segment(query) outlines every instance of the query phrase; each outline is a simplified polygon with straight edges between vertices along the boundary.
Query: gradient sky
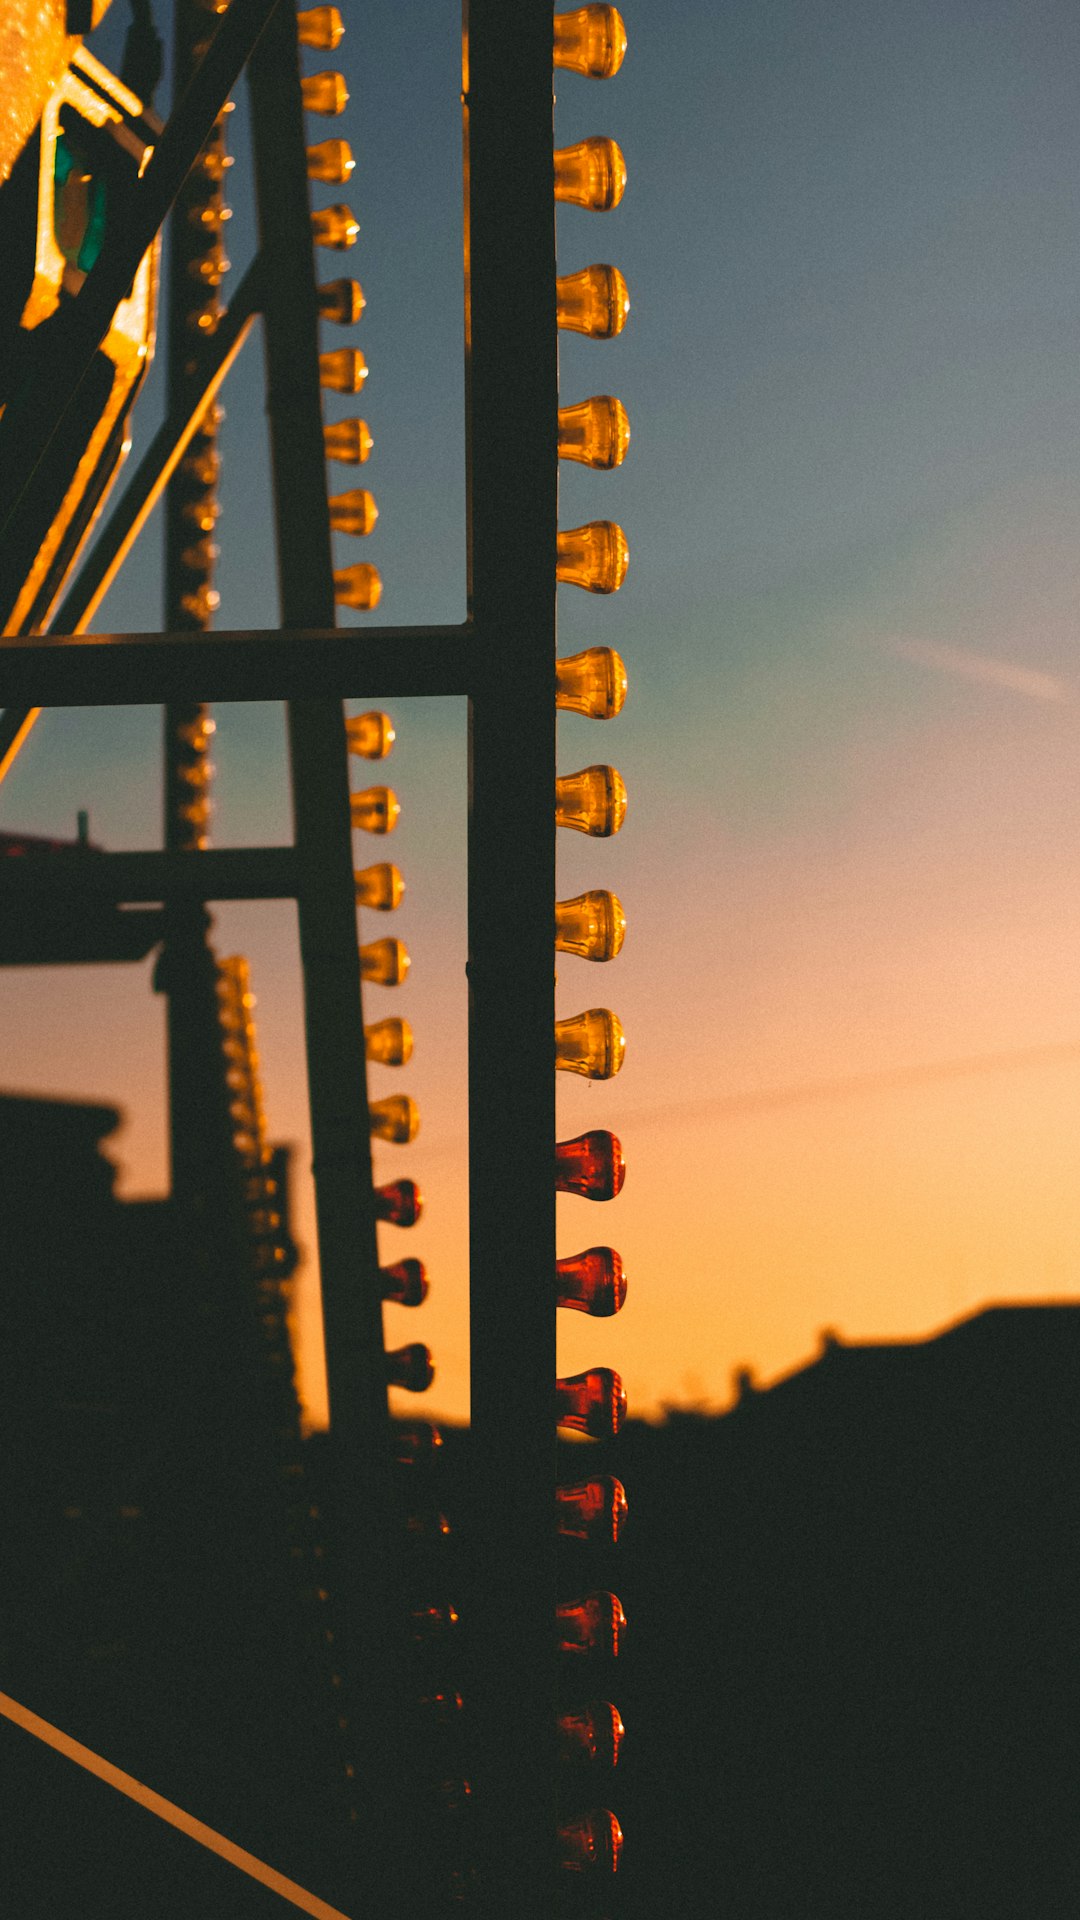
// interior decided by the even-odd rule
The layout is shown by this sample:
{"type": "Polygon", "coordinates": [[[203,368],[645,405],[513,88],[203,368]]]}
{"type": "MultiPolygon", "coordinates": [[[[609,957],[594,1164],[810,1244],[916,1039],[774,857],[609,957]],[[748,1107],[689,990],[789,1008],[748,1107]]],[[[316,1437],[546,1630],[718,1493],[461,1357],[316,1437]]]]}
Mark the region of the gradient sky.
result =
{"type": "MultiPolygon", "coordinates": [[[[614,759],[631,792],[625,831],[611,844],[562,835],[560,893],[614,886],[631,923],[624,954],[606,971],[567,959],[560,968],[559,1013],[610,1003],[627,1028],[627,1066],[615,1083],[560,1085],[561,1135],[609,1125],[624,1139],[628,1182],[611,1208],[560,1200],[560,1252],[609,1239],[624,1252],[631,1292],[618,1322],[560,1328],[562,1369],[618,1364],[635,1413],[688,1401],[724,1406],[740,1364],[766,1381],[812,1357],[824,1327],[850,1338],[919,1336],[988,1300],[1074,1296],[1080,1276],[1080,989],[1080,552],[1079,20],[1072,5],[999,0],[964,9],[914,0],[734,0],[726,7],[674,0],[625,10],[631,48],[619,78],[605,85],[559,76],[559,140],[610,132],[624,146],[630,187],[614,214],[559,213],[560,271],[612,259],[629,279],[632,319],[618,342],[565,341],[562,399],[616,391],[630,410],[634,445],[618,475],[565,474],[562,522],[618,518],[632,546],[627,585],[610,601],[561,589],[561,651],[608,642],[625,655],[632,689],[625,713],[609,728],[564,718],[560,768],[614,759]]],[[[344,3],[350,106],[341,125],[359,162],[347,196],[362,226],[351,261],[369,302],[357,335],[371,370],[363,405],[376,446],[365,475],[382,513],[364,553],[381,567],[386,621],[455,620],[464,614],[459,29],[454,0],[344,3]]],[[[416,1028],[416,1059],[404,1074],[375,1069],[373,1092],[413,1091],[424,1119],[414,1147],[378,1149],[378,1175],[419,1178],[428,1212],[411,1236],[385,1229],[385,1258],[422,1254],[434,1287],[423,1311],[389,1310],[391,1343],[426,1338],[438,1364],[431,1410],[461,1417],[467,1405],[463,915],[464,715],[451,701],[395,707],[399,741],[387,770],[404,808],[392,851],[410,887],[395,927],[414,957],[404,989],[368,989],[368,1018],[401,1011],[416,1028]]],[[[4,980],[4,1085],[115,1101],[129,1116],[115,1147],[127,1193],[162,1191],[165,1173],[161,1011],[145,969],[10,972],[4,980]]],[[[80,805],[111,848],[159,842],[158,713],[50,713],[0,792],[0,825],[70,834],[80,805]]],[[[222,907],[218,946],[251,956],[271,1133],[297,1142],[300,1234],[309,1252],[299,1310],[309,1405],[320,1410],[295,921],[289,907],[222,907]]],[[[226,390],[220,624],[275,621],[259,347],[253,342],[226,390]]],[[[286,839],[289,813],[280,709],[219,708],[217,845],[286,839]]],[[[160,625],[160,549],[151,530],[98,618],[103,631],[160,625]]],[[[252,250],[244,91],[233,120],[231,260],[240,269],[252,250]]],[[[137,452],[159,418],[151,390],[135,417],[137,452]]],[[[122,19],[91,43],[111,61],[122,19]]]]}

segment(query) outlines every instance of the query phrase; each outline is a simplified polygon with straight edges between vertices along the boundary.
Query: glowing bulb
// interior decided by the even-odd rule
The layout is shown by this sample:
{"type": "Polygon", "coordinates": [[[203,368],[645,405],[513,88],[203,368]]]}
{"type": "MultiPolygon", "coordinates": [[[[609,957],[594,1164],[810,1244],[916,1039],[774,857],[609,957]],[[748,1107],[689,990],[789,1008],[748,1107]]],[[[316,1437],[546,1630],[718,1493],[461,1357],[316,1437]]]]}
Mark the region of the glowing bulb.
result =
{"type": "Polygon", "coordinates": [[[366,536],[372,532],[378,518],[378,509],[372,492],[362,489],[354,489],[328,499],[331,530],[354,536],[366,536]]]}
{"type": "Polygon", "coordinates": [[[434,1380],[435,1370],[430,1350],[425,1344],[417,1342],[385,1354],[387,1385],[416,1393],[426,1391],[434,1380]]]}
{"type": "Polygon", "coordinates": [[[308,176],[311,180],[327,184],[343,184],[347,182],[355,166],[355,160],[348,142],[339,138],[331,138],[308,147],[306,155],[308,176]]]}
{"type": "Polygon", "coordinates": [[[558,709],[575,712],[589,718],[608,719],[616,716],[624,705],[628,684],[626,668],[620,656],[613,649],[597,647],[556,662],[556,705],[558,709]]]}
{"type": "Polygon", "coordinates": [[[603,1246],[588,1249],[579,1254],[556,1260],[556,1306],[582,1311],[595,1317],[610,1317],[621,1310],[626,1296],[626,1281],[621,1257],[613,1248],[603,1246]]]}
{"type": "Polygon", "coordinates": [[[558,453],[560,458],[572,460],[595,469],[608,470],[621,466],[630,445],[630,427],[626,410],[616,396],[596,395],[573,406],[560,408],[558,412],[558,453]]]}
{"type": "Polygon", "coordinates": [[[626,814],[627,798],[625,786],[617,770],[609,765],[593,765],[574,774],[559,777],[556,781],[556,824],[598,837],[609,837],[620,830],[626,814]]]}
{"type": "Polygon", "coordinates": [[[312,9],[298,12],[296,17],[299,42],[301,46],[322,51],[335,51],[344,35],[344,24],[339,10],[332,6],[320,6],[312,9]]]}
{"type": "Polygon", "coordinates": [[[403,1227],[410,1227],[416,1224],[423,1212],[423,1198],[416,1182],[410,1179],[400,1179],[374,1189],[375,1213],[378,1221],[403,1227]]]}
{"type": "Polygon", "coordinates": [[[335,570],[333,577],[336,602],[362,610],[370,610],[376,607],[381,597],[382,587],[381,578],[375,566],[365,563],[356,563],[345,568],[335,570]]]}
{"type": "Polygon", "coordinates": [[[367,759],[378,760],[385,758],[390,753],[396,738],[395,729],[389,715],[381,711],[373,710],[345,719],[347,747],[350,753],[367,759]]]}
{"type": "Polygon", "coordinates": [[[209,494],[198,500],[185,502],[181,508],[181,516],[203,534],[211,533],[222,510],[214,494],[209,494]]]}
{"type": "Polygon", "coordinates": [[[619,204],[625,191],[627,177],[624,157],[615,140],[601,136],[593,136],[554,153],[554,192],[557,201],[595,211],[610,210],[619,204]]]}
{"type": "Polygon", "coordinates": [[[386,1098],[369,1103],[369,1119],[371,1135],[394,1144],[410,1144],[415,1138],[420,1128],[420,1115],[415,1101],[408,1095],[393,1095],[386,1098]]]}
{"type": "Polygon", "coordinates": [[[594,962],[607,962],[621,951],[625,936],[626,920],[621,903],[613,893],[605,890],[593,890],[572,899],[555,903],[555,945],[557,949],[594,962]]]}
{"type": "Polygon", "coordinates": [[[340,250],[347,250],[355,244],[359,234],[359,224],[346,204],[341,203],[315,210],[311,214],[313,245],[340,250]]]}
{"type": "Polygon", "coordinates": [[[554,66],[594,78],[611,78],[618,72],[626,52],[627,36],[623,20],[615,5],[593,4],[554,16],[554,66]]]}
{"type": "Polygon", "coordinates": [[[582,1707],[560,1715],[557,1722],[560,1758],[574,1761],[584,1760],[612,1769],[618,1762],[619,1752],[625,1729],[619,1712],[612,1703],[601,1700],[591,1700],[582,1707]]]}
{"type": "Polygon", "coordinates": [[[405,884],[398,868],[390,863],[381,863],[354,872],[354,878],[357,905],[380,911],[394,910],[399,906],[405,890],[405,884]]]}
{"type": "Polygon", "coordinates": [[[560,1825],[558,1829],[558,1864],[561,1869],[568,1872],[613,1875],[617,1871],[623,1840],[622,1830],[614,1814],[606,1809],[597,1809],[560,1825]]]}
{"type": "Polygon", "coordinates": [[[350,794],[350,810],[352,827],[383,835],[394,830],[400,815],[400,805],[393,791],[385,787],[379,786],[350,794]]]}
{"type": "Polygon", "coordinates": [[[627,1517],[628,1505],[622,1483],[613,1475],[601,1475],[582,1483],[556,1489],[556,1509],[557,1531],[560,1537],[595,1544],[617,1544],[627,1517]]]}
{"type": "Polygon", "coordinates": [[[625,578],[629,561],[628,541],[621,527],[611,521],[595,521],[577,528],[561,531],[557,535],[557,555],[556,578],[563,584],[572,584],[595,593],[611,594],[619,590],[625,578]]]}
{"type": "Polygon", "coordinates": [[[206,585],[200,585],[196,590],[182,595],[180,599],[180,607],[185,616],[196,622],[208,621],[220,605],[220,593],[206,585]]]}
{"type": "Polygon", "coordinates": [[[628,319],[630,304],[626,282],[618,269],[609,265],[592,265],[575,274],[559,277],[556,282],[558,327],[600,339],[609,339],[621,333],[628,319]]]}
{"type": "Polygon", "coordinates": [[[581,1601],[556,1607],[557,1637],[558,1651],[565,1653],[583,1653],[617,1659],[627,1627],[627,1620],[620,1601],[612,1592],[591,1591],[581,1601]]]}
{"type": "Polygon", "coordinates": [[[594,1008],[575,1016],[555,1022],[555,1069],[572,1071],[594,1080],[611,1079],[621,1070],[625,1055],[625,1036],[617,1016],[608,1009],[594,1008]]]}
{"type": "Polygon", "coordinates": [[[220,285],[225,273],[230,269],[230,262],[219,247],[204,255],[188,262],[187,269],[189,276],[198,282],[211,288],[216,288],[220,285]]]}
{"type": "Polygon", "coordinates": [[[320,317],[340,325],[352,325],[358,322],[365,305],[362,289],[357,281],[347,278],[341,278],[320,285],[318,289],[318,307],[320,317]]]}
{"type": "Polygon", "coordinates": [[[404,1466],[429,1465],[444,1444],[441,1432],[431,1421],[396,1421],[391,1431],[391,1444],[392,1456],[396,1463],[404,1466]]]}
{"type": "Polygon", "coordinates": [[[620,1430],[626,1414],[626,1396],[620,1376],[610,1368],[597,1368],[556,1381],[556,1422],[558,1426],[581,1432],[597,1439],[613,1438],[620,1430]]]}
{"type": "Polygon", "coordinates": [[[459,1625],[459,1614],[454,1607],[424,1606],[410,1609],[407,1615],[411,1637],[416,1644],[423,1645],[442,1640],[459,1625]]]}
{"type": "Polygon", "coordinates": [[[181,471],[184,476],[202,487],[214,487],[219,480],[221,464],[220,457],[215,448],[208,446],[198,450],[189,451],[181,462],[181,471]]]}
{"type": "Polygon", "coordinates": [[[429,1714],[434,1722],[441,1726],[453,1725],[463,1709],[463,1697],[458,1691],[441,1690],[430,1694],[420,1696],[417,1703],[420,1708],[429,1714]]]}
{"type": "Polygon", "coordinates": [[[305,110],[327,117],[335,117],[344,112],[349,97],[344,78],[340,72],[329,70],[303,78],[301,82],[302,102],[305,110]]]}
{"type": "Polygon", "coordinates": [[[325,458],[344,464],[362,464],[368,459],[373,444],[372,437],[366,423],[358,419],[347,419],[325,425],[323,429],[325,458]]]}
{"type": "Polygon", "coordinates": [[[413,1053],[413,1034],[409,1023],[401,1019],[392,1018],[380,1021],[364,1029],[366,1058],[370,1061],[389,1066],[399,1066],[408,1063],[413,1053]]]}
{"type": "Polygon", "coordinates": [[[220,548],[207,534],[183,549],[181,555],[181,561],[185,568],[193,572],[208,571],[220,556],[220,548]]]}
{"type": "Polygon", "coordinates": [[[363,354],[353,348],[342,348],[319,354],[319,377],[321,387],[328,390],[350,394],[359,392],[369,373],[363,354]]]}
{"type": "Polygon", "coordinates": [[[421,1305],[430,1291],[424,1264],[418,1258],[407,1258],[391,1266],[379,1269],[381,1299],[412,1308],[421,1305]]]}
{"type": "Polygon", "coordinates": [[[607,1130],[593,1130],[566,1141],[557,1143],[555,1153],[555,1186],[557,1192],[569,1193],[597,1201],[611,1200],[621,1191],[625,1176],[625,1165],[619,1140],[607,1130]]]}
{"type": "Polygon", "coordinates": [[[362,979],[369,982],[387,985],[401,984],[409,970],[410,958],[404,944],[397,938],[385,938],[359,947],[359,953],[362,979]]]}

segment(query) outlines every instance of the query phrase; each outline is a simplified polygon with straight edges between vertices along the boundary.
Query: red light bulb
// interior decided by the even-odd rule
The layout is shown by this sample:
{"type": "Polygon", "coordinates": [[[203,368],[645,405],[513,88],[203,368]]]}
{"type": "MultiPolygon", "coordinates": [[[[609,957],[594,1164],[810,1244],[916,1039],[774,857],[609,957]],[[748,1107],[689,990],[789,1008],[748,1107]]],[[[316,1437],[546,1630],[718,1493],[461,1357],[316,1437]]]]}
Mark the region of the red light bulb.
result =
{"type": "Polygon", "coordinates": [[[620,1311],[625,1301],[626,1283],[621,1256],[611,1247],[593,1247],[579,1254],[556,1261],[557,1306],[576,1309],[597,1317],[608,1317],[620,1311]]]}
{"type": "Polygon", "coordinates": [[[416,1258],[407,1258],[390,1266],[379,1269],[382,1300],[415,1308],[424,1302],[429,1290],[429,1284],[423,1262],[416,1258]]]}
{"type": "Polygon", "coordinates": [[[611,1875],[617,1871],[623,1839],[622,1831],[614,1814],[606,1809],[594,1810],[559,1826],[558,1831],[558,1864],[564,1871],[596,1873],[611,1875]]]}
{"type": "Polygon", "coordinates": [[[626,1396],[620,1376],[610,1368],[597,1368],[556,1381],[556,1420],[558,1426],[583,1433],[598,1439],[610,1438],[618,1433],[626,1414],[626,1396]]]}
{"type": "Polygon", "coordinates": [[[396,1464],[404,1466],[427,1465],[431,1463],[444,1444],[440,1429],[430,1422],[416,1420],[395,1423],[391,1433],[392,1456],[396,1464]]]}
{"type": "Polygon", "coordinates": [[[410,1609],[407,1617],[412,1640],[420,1646],[444,1639],[459,1624],[459,1615],[454,1607],[427,1606],[410,1609]]]}
{"type": "Polygon", "coordinates": [[[374,1190],[375,1212],[378,1221],[405,1227],[414,1226],[423,1212],[423,1200],[421,1192],[416,1182],[408,1178],[396,1180],[374,1190]]]}
{"type": "Polygon", "coordinates": [[[625,1170],[620,1141],[607,1130],[593,1130],[573,1139],[556,1144],[555,1190],[599,1201],[613,1199],[620,1191],[624,1182],[625,1170]]]}
{"type": "Polygon", "coordinates": [[[560,1757],[569,1760],[584,1760],[611,1768],[616,1766],[625,1729],[617,1708],[608,1701],[591,1700],[582,1707],[560,1715],[557,1724],[560,1757]]]}
{"type": "Polygon", "coordinates": [[[429,1388],[434,1378],[435,1370],[430,1351],[425,1344],[417,1342],[385,1354],[385,1359],[388,1385],[416,1393],[423,1392],[429,1388]]]}
{"type": "Polygon", "coordinates": [[[557,1532],[561,1537],[596,1544],[617,1544],[627,1516],[628,1506],[622,1483],[613,1475],[601,1475],[582,1483],[556,1489],[557,1532]]]}
{"type": "Polygon", "coordinates": [[[614,1594],[604,1591],[594,1591],[585,1595],[583,1600],[556,1607],[558,1651],[569,1654],[582,1653],[614,1658],[618,1657],[622,1640],[626,1632],[627,1622],[621,1603],[614,1594]]]}

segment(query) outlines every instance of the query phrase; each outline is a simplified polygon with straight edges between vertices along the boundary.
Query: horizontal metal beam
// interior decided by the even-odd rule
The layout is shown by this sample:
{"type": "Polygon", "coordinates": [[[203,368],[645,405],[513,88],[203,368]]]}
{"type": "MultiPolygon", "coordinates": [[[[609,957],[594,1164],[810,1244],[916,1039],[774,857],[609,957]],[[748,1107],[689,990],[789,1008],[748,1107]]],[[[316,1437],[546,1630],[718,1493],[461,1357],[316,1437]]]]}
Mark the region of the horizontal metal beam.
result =
{"type": "Polygon", "coordinates": [[[4,706],[92,706],[161,704],[184,700],[215,701],[380,698],[467,695],[472,691],[471,629],[467,625],[424,628],[377,628],[268,630],[0,637],[0,699],[4,706]]]}
{"type": "Polygon", "coordinates": [[[0,860],[0,907],[28,900],[73,901],[82,898],[118,905],[161,902],[177,898],[205,901],[295,898],[297,889],[297,860],[293,846],[211,849],[196,852],[156,851],[103,852],[79,849],[69,852],[0,860]]]}

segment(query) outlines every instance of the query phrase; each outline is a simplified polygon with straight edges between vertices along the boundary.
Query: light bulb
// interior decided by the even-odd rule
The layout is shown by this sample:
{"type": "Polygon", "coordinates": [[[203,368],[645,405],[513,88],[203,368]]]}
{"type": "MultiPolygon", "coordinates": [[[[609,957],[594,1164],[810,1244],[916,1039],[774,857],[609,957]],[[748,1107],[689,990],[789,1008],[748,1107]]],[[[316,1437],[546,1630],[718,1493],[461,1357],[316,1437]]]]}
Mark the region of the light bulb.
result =
{"type": "Polygon", "coordinates": [[[625,191],[627,177],[624,157],[615,140],[602,136],[594,136],[554,152],[554,189],[556,201],[595,211],[610,210],[619,204],[625,191]]]}
{"type": "Polygon", "coordinates": [[[218,287],[231,264],[219,246],[213,250],[188,262],[187,271],[191,278],[201,284],[213,288],[218,287]]]}
{"type": "Polygon", "coordinates": [[[582,1311],[595,1317],[610,1317],[621,1310],[626,1298],[626,1281],[621,1257],[614,1249],[602,1245],[556,1261],[556,1306],[582,1311]]]}
{"type": "Polygon", "coordinates": [[[560,1537],[593,1544],[610,1545],[617,1544],[627,1517],[628,1507],[624,1487],[616,1477],[609,1474],[597,1476],[585,1482],[556,1489],[556,1512],[557,1532],[560,1537]]]}
{"type": "Polygon", "coordinates": [[[621,466],[630,445],[630,427],[626,410],[616,396],[596,395],[576,405],[560,408],[558,412],[558,453],[560,458],[572,460],[595,469],[608,470],[621,466]]]}
{"type": "Polygon", "coordinates": [[[443,1640],[459,1625],[459,1614],[453,1606],[422,1606],[409,1609],[407,1617],[411,1639],[418,1645],[426,1645],[443,1640]]]}
{"type": "Polygon", "coordinates": [[[569,1140],[557,1143],[555,1153],[555,1191],[573,1194],[596,1201],[612,1200],[621,1191],[625,1176],[625,1165],[619,1140],[608,1130],[592,1130],[569,1140]]]}
{"type": "Polygon", "coordinates": [[[368,459],[373,444],[372,437],[366,423],[358,419],[347,419],[325,425],[323,429],[325,458],[344,464],[362,464],[368,459]]]}
{"type": "Polygon", "coordinates": [[[619,1432],[626,1415],[626,1396],[620,1376],[610,1368],[597,1368],[556,1381],[556,1422],[558,1426],[584,1433],[595,1439],[612,1438],[619,1432]]]}
{"type": "Polygon", "coordinates": [[[416,1224],[423,1213],[423,1198],[417,1183],[410,1179],[400,1179],[374,1189],[375,1215],[378,1221],[406,1228],[416,1224]]]}
{"type": "Polygon", "coordinates": [[[444,1444],[442,1434],[438,1427],[429,1421],[396,1421],[391,1428],[391,1454],[396,1464],[405,1466],[430,1465],[444,1444]]]}
{"type": "Polygon", "coordinates": [[[397,938],[384,938],[359,947],[361,977],[364,981],[391,986],[401,984],[409,970],[410,958],[404,944],[397,938]]]}
{"type": "Polygon", "coordinates": [[[573,1017],[555,1021],[555,1069],[572,1071],[594,1080],[605,1080],[613,1077],[622,1069],[625,1053],[625,1036],[617,1016],[608,1009],[594,1008],[573,1017]]]}
{"type": "Polygon", "coordinates": [[[319,355],[319,377],[321,387],[328,390],[350,394],[359,392],[369,373],[363,354],[353,348],[340,348],[319,355]]]}
{"type": "Polygon", "coordinates": [[[609,837],[619,831],[625,818],[627,803],[626,789],[618,771],[610,765],[593,765],[574,774],[558,777],[556,781],[556,824],[598,837],[609,837]]]}
{"type": "Polygon", "coordinates": [[[396,1144],[408,1144],[415,1139],[420,1127],[419,1109],[413,1099],[406,1095],[392,1095],[380,1100],[369,1102],[369,1123],[372,1136],[396,1144]]]}
{"type": "Polygon", "coordinates": [[[559,277],[556,282],[557,308],[557,324],[560,329],[574,331],[593,338],[608,339],[620,334],[628,319],[630,304],[626,283],[620,271],[613,266],[596,264],[581,270],[575,274],[559,277]]]}
{"type": "Polygon", "coordinates": [[[558,1828],[558,1865],[563,1871],[611,1876],[617,1871],[623,1840],[622,1830],[614,1814],[606,1809],[596,1809],[562,1824],[558,1828]]]}
{"type": "Polygon", "coordinates": [[[347,748],[350,753],[370,760],[379,760],[388,756],[396,739],[395,729],[389,715],[382,711],[373,710],[345,718],[347,748]]]}
{"type": "Polygon", "coordinates": [[[626,52],[627,36],[623,20],[615,5],[593,4],[554,16],[554,66],[594,78],[611,78],[618,72],[626,52]]]}
{"type": "Polygon", "coordinates": [[[221,460],[217,450],[209,445],[197,450],[189,451],[180,463],[180,469],[185,478],[189,479],[201,487],[214,487],[220,478],[221,460]]]}
{"type": "Polygon", "coordinates": [[[391,1017],[364,1028],[366,1058],[370,1061],[389,1066],[398,1066],[407,1064],[413,1053],[413,1033],[408,1021],[391,1017]]]}
{"type": "Polygon", "coordinates": [[[372,492],[362,489],[353,489],[329,499],[330,526],[333,531],[355,536],[366,536],[372,532],[378,518],[378,509],[372,492]]]}
{"type": "Polygon", "coordinates": [[[344,112],[349,96],[343,75],[338,71],[327,70],[301,79],[302,104],[305,110],[327,117],[335,117],[344,112]]]}
{"type": "Polygon", "coordinates": [[[625,913],[617,896],[607,890],[591,890],[572,899],[555,903],[555,949],[595,962],[605,962],[617,956],[623,945],[626,926],[625,913]]]}
{"type": "Polygon", "coordinates": [[[331,138],[308,147],[306,154],[308,179],[327,184],[343,184],[347,182],[355,166],[355,160],[348,142],[339,138],[331,138]]]}
{"type": "Polygon", "coordinates": [[[220,593],[206,585],[200,585],[195,591],[181,595],[179,604],[184,615],[196,622],[207,621],[220,606],[220,593]]]}
{"type": "Polygon", "coordinates": [[[579,1602],[556,1606],[557,1650],[564,1653],[584,1653],[610,1658],[618,1657],[627,1626],[626,1616],[619,1600],[614,1594],[606,1591],[591,1591],[579,1602]]]}
{"type": "Polygon", "coordinates": [[[220,548],[209,536],[205,535],[182,550],[181,559],[183,566],[190,571],[196,572],[208,571],[220,556],[220,548]]]}
{"type": "Polygon", "coordinates": [[[365,305],[364,297],[359,282],[349,278],[341,278],[319,285],[317,292],[319,316],[338,325],[352,325],[358,322],[365,305]]]}
{"type": "Polygon", "coordinates": [[[395,794],[388,787],[376,786],[350,795],[350,809],[351,823],[354,828],[378,834],[390,833],[396,827],[400,814],[400,805],[395,794]]]}
{"type": "Polygon", "coordinates": [[[333,571],[335,602],[362,610],[370,610],[376,607],[381,597],[382,585],[378,570],[372,565],[365,563],[356,563],[345,568],[333,571]]]}
{"type": "Polygon", "coordinates": [[[296,16],[299,44],[304,47],[325,51],[335,51],[344,35],[344,26],[341,14],[337,8],[332,6],[321,6],[298,12],[296,16]]]}
{"type": "Polygon", "coordinates": [[[412,1308],[421,1305],[430,1290],[423,1262],[416,1258],[407,1258],[390,1266],[379,1269],[381,1299],[412,1308]]]}
{"type": "Polygon", "coordinates": [[[314,245],[337,250],[347,250],[355,244],[359,234],[359,224],[346,204],[341,203],[314,210],[311,215],[312,236],[314,245]]]}
{"type": "Polygon", "coordinates": [[[556,705],[558,709],[575,712],[589,718],[610,719],[620,712],[624,704],[628,685],[626,668],[619,654],[610,648],[596,647],[556,662],[556,705]]]}
{"type": "Polygon", "coordinates": [[[559,532],[556,540],[557,552],[556,578],[559,582],[574,585],[594,593],[610,594],[619,591],[625,578],[629,561],[629,548],[624,532],[615,522],[601,520],[559,532]]]}
{"type": "Polygon", "coordinates": [[[354,880],[357,905],[380,911],[394,910],[399,906],[405,890],[405,884],[398,868],[390,863],[380,863],[361,870],[354,871],[354,880]]]}
{"type": "Polygon", "coordinates": [[[408,1514],[405,1521],[405,1532],[409,1545],[427,1547],[434,1541],[449,1538],[453,1531],[449,1521],[443,1513],[429,1508],[422,1511],[408,1514]]]}
{"type": "Polygon", "coordinates": [[[416,1341],[400,1349],[385,1352],[386,1376],[388,1385],[417,1393],[428,1390],[434,1378],[435,1370],[429,1347],[416,1341]]]}
{"type": "Polygon", "coordinates": [[[583,1760],[612,1769],[618,1762],[619,1752],[625,1729],[619,1712],[612,1703],[602,1700],[591,1700],[582,1706],[558,1716],[557,1727],[560,1758],[572,1761],[583,1760]]]}
{"type": "Polygon", "coordinates": [[[208,494],[197,500],[185,502],[181,508],[181,514],[184,519],[204,534],[212,531],[222,511],[215,495],[208,494]]]}
{"type": "Polygon", "coordinates": [[[441,1726],[449,1726],[456,1722],[463,1709],[463,1698],[459,1692],[451,1690],[440,1690],[429,1694],[421,1695],[416,1704],[429,1715],[434,1723],[441,1726]]]}

